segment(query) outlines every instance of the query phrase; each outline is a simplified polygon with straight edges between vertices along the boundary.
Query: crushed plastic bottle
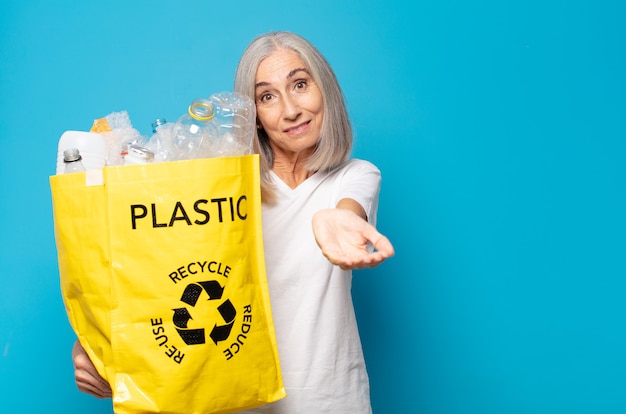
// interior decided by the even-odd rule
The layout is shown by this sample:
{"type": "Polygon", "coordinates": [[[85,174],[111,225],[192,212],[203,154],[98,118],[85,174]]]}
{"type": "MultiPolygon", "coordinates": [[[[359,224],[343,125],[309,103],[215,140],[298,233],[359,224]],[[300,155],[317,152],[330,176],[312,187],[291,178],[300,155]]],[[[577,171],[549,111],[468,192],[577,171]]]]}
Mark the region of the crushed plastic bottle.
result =
{"type": "Polygon", "coordinates": [[[219,139],[215,140],[213,144],[213,156],[218,157],[243,155],[252,153],[253,149],[253,142],[256,123],[256,108],[253,100],[247,96],[234,92],[220,92],[210,96],[209,101],[213,106],[215,114],[215,121],[219,124],[220,130],[220,134],[219,139]]]}
{"type": "Polygon", "coordinates": [[[220,134],[218,125],[214,119],[214,109],[212,104],[206,99],[195,99],[188,108],[188,113],[181,116],[175,123],[172,130],[173,144],[176,159],[183,160],[202,158],[208,158],[213,156],[212,147],[212,141],[218,138],[220,134]]]}
{"type": "Polygon", "coordinates": [[[168,122],[163,118],[157,118],[152,124],[152,131],[153,133],[149,138],[145,144],[144,147],[154,153],[154,162],[161,162],[176,160],[173,148],[173,138],[172,131],[174,124],[168,122]]]}

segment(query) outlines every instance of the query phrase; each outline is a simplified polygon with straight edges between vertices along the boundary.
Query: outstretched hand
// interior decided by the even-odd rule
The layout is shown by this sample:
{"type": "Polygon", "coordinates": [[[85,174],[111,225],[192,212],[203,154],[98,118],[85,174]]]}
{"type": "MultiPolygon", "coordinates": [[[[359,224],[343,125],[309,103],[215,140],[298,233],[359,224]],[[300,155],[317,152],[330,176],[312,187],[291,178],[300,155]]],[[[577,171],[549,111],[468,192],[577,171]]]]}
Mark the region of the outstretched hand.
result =
{"type": "Polygon", "coordinates": [[[329,261],[345,270],[350,269],[357,269],[377,266],[386,259],[394,255],[393,246],[387,238],[376,230],[377,229],[351,210],[339,208],[321,210],[315,214],[312,222],[315,238],[324,255],[329,261]],[[375,250],[368,248],[368,244],[372,245],[375,250]]]}

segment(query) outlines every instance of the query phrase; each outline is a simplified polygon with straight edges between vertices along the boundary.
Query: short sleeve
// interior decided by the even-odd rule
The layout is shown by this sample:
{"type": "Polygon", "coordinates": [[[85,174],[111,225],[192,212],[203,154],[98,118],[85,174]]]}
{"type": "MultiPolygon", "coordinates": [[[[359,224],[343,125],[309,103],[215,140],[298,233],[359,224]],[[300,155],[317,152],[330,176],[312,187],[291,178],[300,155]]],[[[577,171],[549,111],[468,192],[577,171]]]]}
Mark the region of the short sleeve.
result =
{"type": "Polygon", "coordinates": [[[344,198],[350,198],[358,202],[365,209],[369,223],[375,226],[381,180],[381,174],[379,169],[374,165],[368,161],[357,159],[351,159],[340,169],[341,173],[341,179],[339,180],[338,201],[344,198]]]}

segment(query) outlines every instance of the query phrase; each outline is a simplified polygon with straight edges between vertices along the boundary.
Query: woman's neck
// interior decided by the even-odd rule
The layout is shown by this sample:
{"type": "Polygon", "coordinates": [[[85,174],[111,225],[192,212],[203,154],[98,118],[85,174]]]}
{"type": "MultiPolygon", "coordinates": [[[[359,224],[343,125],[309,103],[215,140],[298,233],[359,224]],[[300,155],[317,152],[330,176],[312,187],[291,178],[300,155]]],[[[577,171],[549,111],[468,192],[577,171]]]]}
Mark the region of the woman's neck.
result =
{"type": "Polygon", "coordinates": [[[308,156],[296,155],[290,157],[286,156],[279,156],[281,155],[275,157],[272,168],[272,171],[286,184],[293,189],[304,182],[309,177],[314,173],[309,171],[306,169],[306,162],[309,158],[308,156]]]}

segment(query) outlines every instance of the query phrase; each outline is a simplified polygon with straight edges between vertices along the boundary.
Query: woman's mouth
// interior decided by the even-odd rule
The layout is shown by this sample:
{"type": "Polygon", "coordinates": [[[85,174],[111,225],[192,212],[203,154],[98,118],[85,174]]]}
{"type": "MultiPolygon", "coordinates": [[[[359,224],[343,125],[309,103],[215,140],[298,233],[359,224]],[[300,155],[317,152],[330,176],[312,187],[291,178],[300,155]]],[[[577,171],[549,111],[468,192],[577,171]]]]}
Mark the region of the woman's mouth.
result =
{"type": "Polygon", "coordinates": [[[291,135],[298,135],[305,131],[308,127],[311,121],[307,121],[298,125],[284,130],[285,133],[291,135]]]}

